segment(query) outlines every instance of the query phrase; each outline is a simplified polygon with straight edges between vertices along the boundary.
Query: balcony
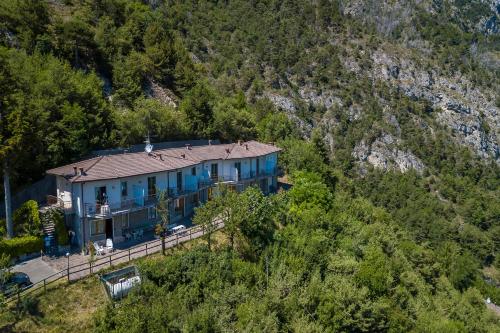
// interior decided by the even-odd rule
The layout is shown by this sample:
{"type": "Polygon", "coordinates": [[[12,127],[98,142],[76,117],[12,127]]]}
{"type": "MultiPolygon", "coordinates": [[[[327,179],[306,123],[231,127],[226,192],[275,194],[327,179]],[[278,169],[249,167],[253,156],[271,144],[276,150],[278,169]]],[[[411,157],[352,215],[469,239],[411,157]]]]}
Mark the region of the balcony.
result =
{"type": "Polygon", "coordinates": [[[185,188],[181,189],[175,188],[169,188],[168,190],[168,194],[169,198],[176,198],[194,193],[196,193],[200,187],[197,188],[196,186],[192,186],[189,188],[185,188]]]}
{"type": "Polygon", "coordinates": [[[240,179],[236,179],[236,175],[219,175],[217,179],[210,178],[199,180],[198,184],[198,188],[201,189],[215,186],[218,183],[239,184],[243,184],[257,180],[265,177],[276,176],[278,175],[278,169],[276,168],[265,170],[260,170],[258,174],[253,170],[246,174],[241,175],[240,179]]]}
{"type": "Polygon", "coordinates": [[[89,218],[102,218],[100,219],[111,218],[115,214],[125,212],[129,212],[142,209],[146,207],[154,206],[157,202],[157,195],[151,195],[122,200],[118,202],[95,203],[85,203],[84,208],[85,216],[89,218]]]}
{"type": "Polygon", "coordinates": [[[63,210],[65,214],[69,214],[73,213],[73,208],[72,203],[70,200],[66,200],[66,201],[61,199],[56,196],[51,195],[47,195],[46,198],[46,202],[47,204],[45,208],[58,208],[63,210]]]}

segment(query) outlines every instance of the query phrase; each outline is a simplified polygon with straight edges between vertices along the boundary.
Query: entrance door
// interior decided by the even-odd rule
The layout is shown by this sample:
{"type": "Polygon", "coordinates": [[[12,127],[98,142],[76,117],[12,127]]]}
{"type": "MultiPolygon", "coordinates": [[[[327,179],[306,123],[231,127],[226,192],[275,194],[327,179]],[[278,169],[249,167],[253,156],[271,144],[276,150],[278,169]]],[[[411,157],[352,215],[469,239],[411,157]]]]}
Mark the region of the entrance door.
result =
{"type": "Polygon", "coordinates": [[[105,222],[105,227],[106,239],[113,239],[113,223],[112,219],[106,219],[105,222]]]}

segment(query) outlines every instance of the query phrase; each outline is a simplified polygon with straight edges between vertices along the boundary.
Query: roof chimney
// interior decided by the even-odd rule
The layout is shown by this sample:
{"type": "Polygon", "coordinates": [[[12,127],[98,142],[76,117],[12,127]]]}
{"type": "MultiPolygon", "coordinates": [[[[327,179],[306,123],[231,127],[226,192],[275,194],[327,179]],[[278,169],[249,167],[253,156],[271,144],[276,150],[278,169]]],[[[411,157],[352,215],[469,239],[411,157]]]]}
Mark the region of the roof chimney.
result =
{"type": "Polygon", "coordinates": [[[182,156],[181,157],[184,159],[186,156],[184,153],[180,155],[182,156]]]}
{"type": "Polygon", "coordinates": [[[226,148],[226,153],[230,154],[228,153],[230,153],[230,149],[228,148],[226,148]]]}
{"type": "Polygon", "coordinates": [[[84,168],[82,167],[79,168],[80,172],[80,175],[84,175],[84,168]]]}
{"type": "Polygon", "coordinates": [[[212,140],[210,138],[208,141],[208,145],[211,145],[212,144],[212,140]]]}
{"type": "Polygon", "coordinates": [[[185,147],[186,145],[186,149],[191,150],[191,144],[186,144],[185,147]]]}
{"type": "Polygon", "coordinates": [[[77,168],[75,165],[73,168],[74,172],[74,176],[78,175],[77,174],[77,168]]]}
{"type": "Polygon", "coordinates": [[[249,150],[249,148],[248,144],[245,144],[246,151],[247,150],[249,150]]]}
{"type": "Polygon", "coordinates": [[[242,143],[242,140],[238,140],[238,143],[241,147],[242,143]]]}

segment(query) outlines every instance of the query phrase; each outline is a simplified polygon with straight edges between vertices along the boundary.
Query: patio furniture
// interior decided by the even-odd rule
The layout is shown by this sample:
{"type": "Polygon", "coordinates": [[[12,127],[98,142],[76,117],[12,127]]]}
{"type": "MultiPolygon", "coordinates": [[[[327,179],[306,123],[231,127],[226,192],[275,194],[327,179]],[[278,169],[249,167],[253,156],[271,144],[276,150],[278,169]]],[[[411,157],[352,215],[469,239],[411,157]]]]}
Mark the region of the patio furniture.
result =
{"type": "Polygon", "coordinates": [[[131,233],[127,232],[124,234],[125,240],[131,240],[132,238],[132,237],[131,233]]]}
{"type": "Polygon", "coordinates": [[[104,255],[104,248],[97,243],[98,242],[93,242],[93,245],[97,255],[104,255]]]}
{"type": "Polygon", "coordinates": [[[143,238],[143,233],[144,233],[143,229],[139,229],[138,232],[138,238],[141,239],[143,238]]]}
{"type": "Polygon", "coordinates": [[[114,250],[113,242],[112,239],[108,238],[107,240],[106,238],[106,246],[107,252],[113,252],[114,250]]]}

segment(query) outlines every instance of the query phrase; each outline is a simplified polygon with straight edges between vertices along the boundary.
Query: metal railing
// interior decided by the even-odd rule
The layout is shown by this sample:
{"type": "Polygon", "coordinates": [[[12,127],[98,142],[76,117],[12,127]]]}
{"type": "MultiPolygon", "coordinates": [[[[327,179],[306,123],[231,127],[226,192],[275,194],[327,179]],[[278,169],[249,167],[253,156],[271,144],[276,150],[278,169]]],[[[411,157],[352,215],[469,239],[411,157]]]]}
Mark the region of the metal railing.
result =
{"type": "Polygon", "coordinates": [[[149,195],[140,197],[122,200],[118,202],[92,203],[85,203],[84,208],[86,217],[90,217],[105,218],[111,217],[113,213],[121,211],[140,209],[157,204],[157,195],[149,195]]]}
{"type": "Polygon", "coordinates": [[[47,206],[51,206],[60,208],[64,210],[64,211],[68,211],[72,210],[72,202],[70,201],[65,201],[61,199],[56,196],[52,195],[46,195],[46,200],[47,206]]]}
{"type": "Polygon", "coordinates": [[[216,179],[212,178],[199,180],[198,185],[199,188],[209,187],[214,186],[218,183],[223,182],[244,183],[257,180],[261,178],[272,176],[278,176],[278,168],[273,168],[268,170],[261,170],[257,173],[254,169],[248,173],[241,174],[237,179],[236,175],[219,175],[216,179]]]}
{"type": "MultiPolygon", "coordinates": [[[[108,255],[97,257],[93,260],[68,267],[47,277],[42,280],[24,288],[19,289],[12,295],[5,299],[4,305],[7,305],[15,301],[20,302],[21,298],[42,290],[46,292],[48,287],[63,279],[69,282],[77,281],[88,276],[90,276],[106,268],[109,268],[119,264],[123,264],[149,255],[160,251],[162,247],[162,240],[158,239],[123,250],[114,252],[108,255]]],[[[182,232],[169,236],[164,239],[166,249],[170,248],[205,235],[206,229],[202,226],[195,226],[186,229],[182,232]]],[[[224,225],[222,220],[214,221],[215,227],[213,231],[221,229],[224,225]]]]}

